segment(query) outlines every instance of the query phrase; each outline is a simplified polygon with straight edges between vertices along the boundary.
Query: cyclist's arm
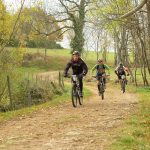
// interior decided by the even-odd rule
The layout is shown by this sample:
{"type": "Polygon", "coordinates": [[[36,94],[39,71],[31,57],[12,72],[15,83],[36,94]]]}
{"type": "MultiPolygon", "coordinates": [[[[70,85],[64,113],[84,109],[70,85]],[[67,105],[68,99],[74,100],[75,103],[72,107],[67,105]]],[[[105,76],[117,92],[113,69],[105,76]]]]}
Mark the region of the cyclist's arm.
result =
{"type": "Polygon", "coordinates": [[[117,76],[118,73],[118,68],[120,67],[116,67],[115,72],[117,76]]]}
{"type": "Polygon", "coordinates": [[[91,73],[92,75],[93,73],[97,68],[97,64],[92,68],[91,73]]]}
{"type": "Polygon", "coordinates": [[[71,62],[69,62],[66,66],[65,70],[64,71],[64,75],[67,75],[68,71],[71,66],[71,62]]]}
{"type": "Polygon", "coordinates": [[[126,67],[124,67],[124,70],[129,74],[130,74],[129,69],[126,67]]]}
{"type": "Polygon", "coordinates": [[[88,72],[88,68],[85,62],[83,62],[83,73],[85,76],[88,72]]]}

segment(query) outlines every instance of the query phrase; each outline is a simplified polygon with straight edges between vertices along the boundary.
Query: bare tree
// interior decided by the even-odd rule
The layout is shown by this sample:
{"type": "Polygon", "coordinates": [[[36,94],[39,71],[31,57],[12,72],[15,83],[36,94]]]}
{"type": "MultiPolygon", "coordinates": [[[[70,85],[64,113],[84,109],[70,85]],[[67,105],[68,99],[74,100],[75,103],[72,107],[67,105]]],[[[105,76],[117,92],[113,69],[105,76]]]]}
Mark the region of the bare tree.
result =
{"type": "MultiPolygon", "coordinates": [[[[49,33],[42,33],[44,34],[48,35],[47,36],[55,33],[61,30],[63,32],[60,34],[63,34],[68,31],[71,30],[73,30],[74,34],[74,36],[72,40],[71,39],[71,44],[70,44],[73,51],[76,50],[80,51],[81,53],[83,50],[85,40],[84,39],[84,35],[83,31],[86,20],[86,14],[88,11],[88,7],[91,2],[89,1],[91,0],[58,0],[60,5],[60,10],[62,11],[55,12],[55,15],[59,16],[57,20],[54,20],[54,22],[49,22],[51,23],[58,22],[60,23],[62,27],[59,29],[49,33]]],[[[39,33],[40,35],[40,32],[39,33]]]]}

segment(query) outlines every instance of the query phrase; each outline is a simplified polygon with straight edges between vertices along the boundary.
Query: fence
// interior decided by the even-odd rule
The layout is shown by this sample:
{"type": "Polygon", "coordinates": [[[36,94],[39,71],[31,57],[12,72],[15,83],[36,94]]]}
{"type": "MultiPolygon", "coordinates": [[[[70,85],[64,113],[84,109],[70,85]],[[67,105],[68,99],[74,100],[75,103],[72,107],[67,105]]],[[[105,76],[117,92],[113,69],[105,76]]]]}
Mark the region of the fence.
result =
{"type": "Polygon", "coordinates": [[[0,111],[5,111],[18,109],[24,107],[30,106],[48,101],[49,100],[51,100],[54,95],[60,95],[64,93],[65,92],[65,88],[63,76],[61,72],[56,72],[52,75],[53,74],[28,74],[24,76],[25,77],[20,80],[20,79],[17,81],[11,78],[11,76],[7,76],[6,79],[6,81],[3,87],[0,92],[0,111]]]}

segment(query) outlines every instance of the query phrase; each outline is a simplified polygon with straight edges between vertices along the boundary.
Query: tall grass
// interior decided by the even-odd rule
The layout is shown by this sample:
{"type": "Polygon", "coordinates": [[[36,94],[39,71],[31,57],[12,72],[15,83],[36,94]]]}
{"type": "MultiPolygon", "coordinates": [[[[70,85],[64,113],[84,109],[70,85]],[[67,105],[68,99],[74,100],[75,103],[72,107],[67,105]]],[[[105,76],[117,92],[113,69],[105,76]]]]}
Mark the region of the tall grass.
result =
{"type": "MultiPolygon", "coordinates": [[[[138,95],[140,100],[138,112],[129,118],[126,123],[124,128],[121,130],[117,132],[119,132],[119,136],[117,137],[116,142],[113,143],[110,149],[111,150],[150,150],[150,97],[150,88],[136,88],[138,89],[134,89],[135,92],[139,94],[138,95]]],[[[133,91],[133,89],[131,90],[133,91]]]]}

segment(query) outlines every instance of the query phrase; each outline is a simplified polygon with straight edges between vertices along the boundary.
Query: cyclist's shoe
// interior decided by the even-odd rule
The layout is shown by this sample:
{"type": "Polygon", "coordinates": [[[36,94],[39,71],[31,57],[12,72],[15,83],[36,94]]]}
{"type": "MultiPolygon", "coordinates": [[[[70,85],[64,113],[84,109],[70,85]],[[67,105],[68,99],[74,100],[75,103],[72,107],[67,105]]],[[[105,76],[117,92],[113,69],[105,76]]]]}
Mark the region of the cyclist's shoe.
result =
{"type": "Polygon", "coordinates": [[[83,97],[83,94],[80,90],[79,96],[82,97],[83,97]]]}

